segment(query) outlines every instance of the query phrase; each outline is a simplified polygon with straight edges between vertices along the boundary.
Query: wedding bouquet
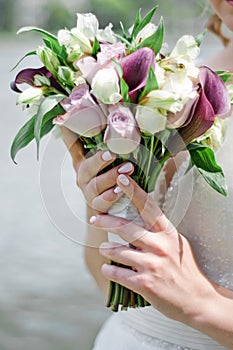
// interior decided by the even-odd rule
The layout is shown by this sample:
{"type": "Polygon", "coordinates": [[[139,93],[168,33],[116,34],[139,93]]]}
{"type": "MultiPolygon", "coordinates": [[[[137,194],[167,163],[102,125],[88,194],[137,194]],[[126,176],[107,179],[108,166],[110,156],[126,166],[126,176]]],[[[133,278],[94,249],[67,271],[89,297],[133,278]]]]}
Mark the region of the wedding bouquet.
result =
{"type": "MultiPolygon", "coordinates": [[[[188,150],[190,157],[190,167],[195,166],[209,184],[213,188],[223,195],[227,195],[222,168],[215,161],[214,151],[221,143],[223,136],[223,117],[229,113],[233,99],[226,87],[231,75],[227,72],[221,71],[215,72],[205,66],[198,67],[195,63],[204,34],[196,36],[184,35],[178,40],[173,49],[169,51],[164,43],[164,29],[163,18],[157,26],[151,22],[157,8],[156,6],[142,18],[139,9],[133,26],[126,31],[121,22],[122,34],[114,33],[111,23],[104,29],[99,29],[99,23],[94,14],[77,14],[77,26],[70,30],[61,28],[56,36],[42,29],[34,27],[21,28],[18,33],[34,31],[42,34],[44,44],[33,51],[26,54],[23,58],[36,54],[42,62],[42,67],[24,69],[18,73],[11,88],[19,93],[18,103],[29,109],[32,116],[19,131],[12,144],[11,156],[14,161],[17,152],[35,139],[39,157],[39,146],[41,138],[52,130],[55,125],[64,126],[75,132],[83,143],[85,150],[91,154],[99,150],[109,150],[118,156],[112,167],[129,158],[134,164],[135,171],[131,176],[148,193],[153,191],[159,174],[165,162],[181,151],[188,150]],[[31,85],[22,92],[18,86],[25,83],[31,85]]],[[[149,305],[142,297],[115,283],[111,283],[108,305],[116,312],[120,304],[123,308],[149,305]]]]}

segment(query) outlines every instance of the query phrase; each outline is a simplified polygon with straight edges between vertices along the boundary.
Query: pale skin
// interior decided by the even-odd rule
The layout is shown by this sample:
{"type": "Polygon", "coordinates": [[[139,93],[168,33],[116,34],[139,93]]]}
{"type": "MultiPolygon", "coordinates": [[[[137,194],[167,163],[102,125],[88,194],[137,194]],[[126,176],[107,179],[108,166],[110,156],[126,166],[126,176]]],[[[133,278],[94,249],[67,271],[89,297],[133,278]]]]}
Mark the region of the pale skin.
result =
{"type": "MultiPolygon", "coordinates": [[[[154,202],[148,196],[132,179],[129,175],[133,172],[133,167],[127,166],[121,169],[121,165],[101,175],[97,173],[115,160],[115,155],[99,151],[92,158],[85,159],[82,145],[73,133],[63,128],[63,137],[72,157],[75,170],[77,174],[77,184],[81,189],[87,201],[87,219],[91,221],[87,229],[87,238],[85,251],[86,261],[89,268],[97,283],[104,293],[107,293],[108,280],[113,280],[141,294],[157,309],[169,317],[184,323],[206,334],[227,348],[233,350],[233,291],[227,289],[215,284],[204,275],[197,264],[190,245],[185,237],[173,227],[169,221],[154,202]],[[138,209],[145,224],[145,229],[124,219],[111,216],[106,214],[111,205],[125,193],[138,209]],[[133,243],[137,250],[132,249],[115,243],[108,242],[107,231],[118,233],[125,241],[133,243]],[[109,259],[134,267],[131,270],[109,265],[109,259]]],[[[233,72],[233,36],[228,46],[221,51],[217,56],[210,59],[206,64],[213,69],[225,69],[233,72]]],[[[214,9],[229,28],[233,31],[233,7],[228,5],[225,0],[209,0],[214,9]]],[[[174,171],[174,164],[167,165],[167,179],[168,185],[174,171]]]]}

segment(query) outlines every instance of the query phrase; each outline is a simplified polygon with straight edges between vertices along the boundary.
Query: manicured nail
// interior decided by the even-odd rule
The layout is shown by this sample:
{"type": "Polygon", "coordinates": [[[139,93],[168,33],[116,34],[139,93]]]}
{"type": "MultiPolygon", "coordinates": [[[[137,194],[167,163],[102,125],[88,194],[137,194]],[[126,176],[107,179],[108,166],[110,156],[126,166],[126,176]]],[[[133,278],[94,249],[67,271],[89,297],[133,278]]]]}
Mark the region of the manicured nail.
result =
{"type": "Polygon", "coordinates": [[[114,193],[117,194],[121,193],[122,191],[122,189],[118,186],[114,189],[114,193]]]}
{"type": "Polygon", "coordinates": [[[102,158],[104,161],[108,161],[112,160],[112,154],[108,151],[107,151],[102,154],[102,158]]]}
{"type": "Polygon", "coordinates": [[[118,178],[119,182],[125,186],[128,186],[130,182],[129,181],[127,177],[124,175],[122,174],[118,176],[118,178]]]}
{"type": "Polygon", "coordinates": [[[90,224],[93,224],[96,220],[96,216],[91,216],[89,220],[90,224]]]}
{"type": "Polygon", "coordinates": [[[132,170],[133,170],[133,166],[132,163],[125,163],[125,164],[121,166],[118,170],[119,173],[126,173],[132,170]]]}

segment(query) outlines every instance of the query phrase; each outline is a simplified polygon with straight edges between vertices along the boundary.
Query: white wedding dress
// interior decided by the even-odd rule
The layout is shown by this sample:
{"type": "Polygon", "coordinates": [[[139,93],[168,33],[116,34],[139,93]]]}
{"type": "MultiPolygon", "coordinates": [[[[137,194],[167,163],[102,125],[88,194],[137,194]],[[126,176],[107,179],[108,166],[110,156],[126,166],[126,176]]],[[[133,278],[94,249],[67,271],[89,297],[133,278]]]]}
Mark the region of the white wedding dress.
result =
{"type": "MultiPolygon", "coordinates": [[[[212,280],[220,285],[233,290],[233,155],[233,123],[231,118],[228,126],[224,143],[215,156],[224,171],[228,188],[228,198],[224,197],[209,187],[197,171],[185,173],[188,162],[184,162],[174,177],[163,204],[163,210],[170,219],[188,239],[192,246],[196,258],[203,272],[212,280]]],[[[96,339],[93,350],[183,350],[187,349],[206,350],[219,350],[225,348],[205,335],[179,322],[169,319],[151,307],[132,309],[115,313],[106,321],[96,339]]]]}

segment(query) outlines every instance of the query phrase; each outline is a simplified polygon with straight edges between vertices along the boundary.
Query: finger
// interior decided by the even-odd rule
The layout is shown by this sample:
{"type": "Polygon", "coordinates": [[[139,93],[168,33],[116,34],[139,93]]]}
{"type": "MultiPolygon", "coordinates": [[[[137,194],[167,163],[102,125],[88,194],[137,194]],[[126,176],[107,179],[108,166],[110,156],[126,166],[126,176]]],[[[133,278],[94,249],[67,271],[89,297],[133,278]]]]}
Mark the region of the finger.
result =
{"type": "Polygon", "coordinates": [[[113,216],[109,215],[98,215],[90,217],[90,223],[97,227],[105,230],[111,232],[118,234],[121,238],[129,243],[132,243],[136,247],[140,249],[145,249],[151,245],[151,239],[148,234],[148,231],[132,222],[120,217],[113,216]]]}
{"type": "Polygon", "coordinates": [[[77,164],[78,164],[85,158],[85,154],[83,145],[81,141],[79,140],[78,135],[63,126],[60,127],[64,142],[66,145],[72,158],[74,167],[76,168],[77,164]]]}
{"type": "Polygon", "coordinates": [[[78,186],[81,187],[89,183],[92,178],[96,177],[98,173],[109,165],[115,160],[116,156],[108,151],[100,151],[95,154],[89,158],[85,159],[80,165],[78,174],[77,179],[78,186]]]}
{"type": "Polygon", "coordinates": [[[140,285],[139,281],[139,277],[137,273],[133,270],[116,266],[115,265],[103,264],[101,270],[102,274],[106,277],[105,278],[118,283],[128,288],[133,291],[137,292],[141,292],[139,290],[139,285],[140,285]]]}
{"type": "Polygon", "coordinates": [[[133,249],[129,247],[127,247],[116,242],[105,242],[100,245],[100,254],[104,256],[110,260],[112,260],[121,264],[132,267],[135,270],[137,270],[138,264],[139,263],[136,263],[141,261],[142,255],[141,251],[133,249]]]}
{"type": "Polygon", "coordinates": [[[148,194],[130,177],[125,174],[120,174],[117,179],[117,183],[124,193],[129,197],[133,204],[138,210],[147,228],[154,231],[158,232],[162,231],[166,231],[171,228],[170,222],[163,213],[162,211],[148,194]]]}
{"type": "Polygon", "coordinates": [[[101,213],[107,213],[114,203],[116,202],[123,196],[124,192],[119,189],[121,188],[117,187],[118,188],[114,187],[116,188],[111,188],[107,190],[98,196],[95,196],[92,201],[90,205],[92,208],[101,213]],[[121,192],[118,191],[120,190],[121,192]]]}
{"type": "MultiPolygon", "coordinates": [[[[114,186],[116,186],[116,180],[119,174],[124,172],[128,174],[132,174],[134,170],[133,164],[129,162],[128,162],[121,164],[113,168],[108,171],[93,178],[88,185],[88,186],[87,190],[91,192],[90,197],[92,192],[93,196],[93,197],[98,195],[106,191],[110,188],[114,186]]],[[[118,185],[118,193],[120,189],[118,185]]]]}

